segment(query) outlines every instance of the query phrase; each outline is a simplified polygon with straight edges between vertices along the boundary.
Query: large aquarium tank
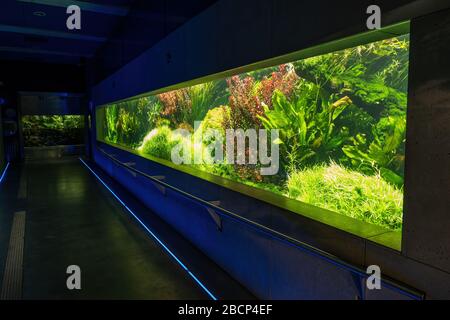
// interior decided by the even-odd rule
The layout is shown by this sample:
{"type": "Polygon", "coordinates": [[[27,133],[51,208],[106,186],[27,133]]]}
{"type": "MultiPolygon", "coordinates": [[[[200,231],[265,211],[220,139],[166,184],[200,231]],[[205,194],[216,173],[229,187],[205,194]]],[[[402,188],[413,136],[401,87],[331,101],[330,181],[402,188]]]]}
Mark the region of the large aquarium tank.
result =
{"type": "Polygon", "coordinates": [[[27,115],[22,117],[22,127],[25,147],[43,147],[65,145],[79,145],[84,143],[84,117],[80,115],[27,115]]]}
{"type": "Polygon", "coordinates": [[[199,170],[302,202],[392,230],[402,229],[408,72],[409,62],[409,35],[404,35],[258,70],[174,90],[109,104],[96,109],[97,140],[124,149],[156,161],[174,161],[174,150],[184,159],[196,159],[191,163],[175,163],[180,166],[192,166],[194,174],[199,170]],[[210,161],[220,154],[231,154],[227,147],[229,130],[256,130],[257,134],[243,136],[247,143],[241,151],[234,144],[231,152],[249,161],[233,162],[226,158],[222,161],[210,161]],[[266,145],[279,162],[275,171],[270,174],[261,174],[266,164],[252,151],[251,138],[256,139],[256,146],[266,145]],[[204,135],[210,130],[221,135],[204,135]],[[259,132],[268,133],[265,138],[259,132]]]}

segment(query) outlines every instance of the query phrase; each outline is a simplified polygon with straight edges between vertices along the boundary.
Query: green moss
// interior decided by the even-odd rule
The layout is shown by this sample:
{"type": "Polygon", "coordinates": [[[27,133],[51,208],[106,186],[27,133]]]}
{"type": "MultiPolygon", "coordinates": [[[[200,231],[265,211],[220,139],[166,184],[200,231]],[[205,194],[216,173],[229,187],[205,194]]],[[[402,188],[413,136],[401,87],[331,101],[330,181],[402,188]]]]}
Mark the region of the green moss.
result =
{"type": "Polygon", "coordinates": [[[403,191],[386,182],[378,175],[369,176],[347,169],[333,163],[327,166],[319,166],[309,169],[301,170],[291,174],[287,183],[288,192],[288,196],[303,202],[344,214],[351,217],[385,227],[394,230],[401,228],[402,222],[403,191]]]}
{"type": "Polygon", "coordinates": [[[153,129],[144,139],[142,145],[138,149],[139,152],[167,160],[171,160],[171,152],[172,148],[176,145],[177,141],[173,138],[171,128],[164,126],[159,128],[153,129]]]}

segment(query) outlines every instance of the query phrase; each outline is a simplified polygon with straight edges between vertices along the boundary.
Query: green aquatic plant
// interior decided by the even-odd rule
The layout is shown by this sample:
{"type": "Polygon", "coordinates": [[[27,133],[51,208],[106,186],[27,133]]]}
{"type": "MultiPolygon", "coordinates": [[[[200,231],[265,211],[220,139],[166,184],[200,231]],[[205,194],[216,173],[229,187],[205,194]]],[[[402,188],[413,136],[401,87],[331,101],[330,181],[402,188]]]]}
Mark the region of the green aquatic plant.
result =
{"type": "Polygon", "coordinates": [[[367,44],[319,56],[298,61],[294,63],[297,74],[301,77],[318,85],[322,91],[329,93],[336,93],[348,95],[354,103],[377,119],[380,117],[395,113],[401,115],[406,111],[407,92],[407,80],[409,64],[409,42],[408,35],[367,44]]]}
{"type": "Polygon", "coordinates": [[[202,140],[205,144],[209,144],[215,141],[214,137],[205,138],[205,134],[210,130],[216,130],[223,138],[222,142],[224,142],[226,137],[226,127],[229,120],[230,114],[230,108],[227,106],[219,106],[208,111],[206,115],[202,121],[200,126],[197,130],[203,134],[202,140]]]}
{"type": "Polygon", "coordinates": [[[209,110],[215,106],[213,104],[216,98],[213,93],[215,86],[215,82],[206,82],[206,83],[193,86],[188,89],[188,93],[191,104],[191,108],[190,112],[187,116],[186,122],[193,126],[195,121],[202,121],[205,117],[209,110]]]}
{"type": "Polygon", "coordinates": [[[373,117],[360,107],[353,103],[354,104],[349,105],[335,121],[336,127],[344,127],[348,129],[348,133],[350,137],[355,136],[360,133],[364,133],[371,137],[371,133],[373,128],[377,122],[373,117]]]}
{"type": "Polygon", "coordinates": [[[374,139],[369,143],[364,134],[359,134],[352,139],[353,145],[343,146],[343,151],[350,160],[352,166],[365,173],[372,173],[379,172],[382,177],[387,181],[398,186],[403,186],[405,141],[406,139],[406,119],[397,117],[387,117],[381,119],[379,123],[374,127],[373,132],[374,139]]]}
{"type": "Polygon", "coordinates": [[[123,145],[135,148],[141,144],[143,139],[150,130],[154,128],[160,119],[161,105],[155,97],[144,97],[136,99],[122,102],[107,107],[104,114],[105,120],[104,137],[106,141],[123,145]]]}
{"type": "Polygon", "coordinates": [[[130,138],[130,137],[133,133],[133,129],[136,127],[135,120],[136,119],[134,115],[133,114],[129,112],[127,108],[119,108],[119,112],[117,121],[116,125],[118,134],[118,142],[124,144],[129,144],[130,138]]]}
{"type": "Polygon", "coordinates": [[[141,106],[144,119],[147,123],[147,125],[143,128],[148,131],[148,130],[157,127],[159,122],[161,118],[162,106],[161,102],[156,98],[152,96],[151,97],[147,97],[147,99],[143,98],[141,99],[143,99],[141,103],[142,107],[141,106]]]}
{"type": "Polygon", "coordinates": [[[215,82],[206,82],[206,83],[193,86],[186,88],[179,89],[160,94],[158,96],[159,101],[162,105],[162,115],[169,120],[171,124],[174,128],[178,128],[180,124],[185,123],[193,127],[195,121],[201,121],[205,116],[209,109],[213,107],[217,98],[213,93],[215,89],[215,82]]]}
{"type": "Polygon", "coordinates": [[[105,108],[105,116],[106,124],[105,128],[106,132],[105,133],[105,137],[106,141],[113,143],[117,143],[118,141],[117,123],[118,115],[118,108],[116,104],[112,104],[105,108]]]}
{"type": "Polygon", "coordinates": [[[260,116],[264,115],[264,106],[272,107],[272,97],[275,91],[281,91],[288,99],[292,95],[299,80],[292,64],[283,64],[269,74],[263,73],[258,76],[265,75],[261,78],[254,78],[259,73],[251,73],[241,76],[234,76],[227,79],[229,98],[230,116],[228,126],[230,128],[240,128],[245,130],[250,129],[257,129],[261,127],[260,116]]]}
{"type": "Polygon", "coordinates": [[[65,145],[83,144],[84,117],[77,115],[52,115],[50,116],[22,116],[22,126],[24,141],[26,147],[65,145]]]}
{"type": "Polygon", "coordinates": [[[75,115],[64,115],[66,116],[62,116],[63,127],[66,129],[79,129],[84,127],[84,118],[83,116],[75,115]]]}
{"type": "Polygon", "coordinates": [[[63,130],[74,129],[79,129],[84,127],[84,117],[77,115],[55,115],[43,116],[36,115],[32,116],[22,116],[22,128],[25,129],[39,129],[39,128],[63,131],[63,130]]]}
{"type": "Polygon", "coordinates": [[[264,116],[260,117],[264,127],[269,130],[279,129],[279,138],[278,142],[285,157],[283,160],[288,167],[288,171],[310,164],[326,161],[332,156],[347,139],[346,128],[336,128],[335,121],[339,116],[352,102],[347,96],[340,98],[333,96],[319,99],[319,88],[311,83],[303,82],[298,94],[290,102],[281,92],[276,91],[273,96],[273,109],[269,109],[266,105],[264,116]]]}
{"type": "Polygon", "coordinates": [[[287,195],[292,198],[310,204],[333,211],[364,221],[394,230],[400,229],[402,224],[403,191],[384,181],[382,177],[378,175],[371,176],[347,169],[335,163],[328,165],[322,165],[307,169],[292,172],[289,177],[287,184],[287,195]]]}
{"type": "Polygon", "coordinates": [[[279,91],[289,99],[293,94],[300,80],[300,79],[296,73],[293,64],[283,64],[278,67],[278,70],[271,73],[270,76],[265,76],[256,86],[256,100],[260,105],[266,105],[270,110],[272,107],[272,98],[275,91],[279,91]]]}

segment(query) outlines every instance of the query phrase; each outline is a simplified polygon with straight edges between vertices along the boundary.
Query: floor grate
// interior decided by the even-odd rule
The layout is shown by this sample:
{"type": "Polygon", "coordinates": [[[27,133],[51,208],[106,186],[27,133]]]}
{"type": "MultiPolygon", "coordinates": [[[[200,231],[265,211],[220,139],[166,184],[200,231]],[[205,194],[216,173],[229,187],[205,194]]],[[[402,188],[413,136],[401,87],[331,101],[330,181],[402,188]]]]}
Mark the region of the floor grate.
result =
{"type": "Polygon", "coordinates": [[[25,223],[26,211],[21,211],[14,214],[7,257],[6,262],[3,279],[0,300],[20,300],[22,297],[23,265],[24,242],[25,228],[25,223]]]}

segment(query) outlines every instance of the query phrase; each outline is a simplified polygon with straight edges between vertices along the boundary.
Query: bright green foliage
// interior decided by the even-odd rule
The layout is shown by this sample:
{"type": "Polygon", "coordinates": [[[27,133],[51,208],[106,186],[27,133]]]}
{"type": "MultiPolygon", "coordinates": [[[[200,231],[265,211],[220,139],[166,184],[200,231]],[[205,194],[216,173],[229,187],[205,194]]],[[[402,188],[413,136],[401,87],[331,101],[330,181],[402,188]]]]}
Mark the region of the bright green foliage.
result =
{"type": "Polygon", "coordinates": [[[133,127],[135,127],[135,125],[136,117],[132,116],[132,115],[128,110],[124,108],[120,108],[119,111],[117,126],[118,130],[118,141],[122,143],[126,142],[124,141],[129,141],[130,137],[133,133],[133,127]]]}
{"type": "Polygon", "coordinates": [[[141,144],[143,139],[147,134],[157,123],[161,112],[161,105],[155,97],[145,97],[135,100],[121,102],[117,104],[113,104],[105,108],[104,121],[105,125],[103,134],[106,141],[126,146],[136,147],[141,144]]]}
{"type": "Polygon", "coordinates": [[[55,115],[49,116],[24,116],[22,119],[22,125],[23,129],[35,129],[42,128],[47,129],[58,130],[79,129],[84,127],[84,118],[81,116],[77,116],[69,115],[65,116],[55,115]]]}
{"type": "Polygon", "coordinates": [[[53,115],[51,116],[26,116],[22,117],[22,124],[25,146],[29,147],[42,146],[69,145],[82,144],[83,142],[84,117],[75,115],[66,115],[62,116],[58,115],[53,115]]]}
{"type": "Polygon", "coordinates": [[[145,130],[145,135],[150,129],[160,126],[158,122],[160,118],[162,107],[161,103],[154,97],[145,97],[140,99],[140,104],[139,108],[141,114],[143,114],[144,121],[147,121],[143,125],[143,130],[145,130]]]}
{"type": "MultiPolygon", "coordinates": [[[[213,147],[216,142],[215,136],[209,136],[211,130],[219,133],[222,138],[221,142],[225,142],[226,136],[226,124],[230,116],[230,110],[228,106],[220,106],[209,110],[193,137],[193,141],[202,141],[203,148],[202,153],[203,156],[208,159],[214,159],[215,154],[214,149],[209,152],[206,148],[208,145],[213,147]]],[[[215,163],[217,164],[211,165],[203,164],[198,168],[204,171],[207,171],[220,176],[234,179],[237,175],[235,173],[232,165],[222,164],[215,163]]]]}
{"type": "Polygon", "coordinates": [[[171,160],[171,151],[173,147],[177,144],[177,141],[173,139],[172,130],[168,127],[161,127],[152,130],[145,138],[141,146],[138,150],[143,153],[157,157],[166,160],[171,160]]]}
{"type": "Polygon", "coordinates": [[[80,129],[84,128],[84,118],[83,116],[69,115],[65,115],[67,116],[62,116],[63,128],[68,129],[80,129]]]}
{"type": "Polygon", "coordinates": [[[106,122],[105,133],[105,137],[106,141],[113,143],[117,143],[118,141],[117,125],[118,113],[118,108],[116,104],[112,104],[105,108],[105,118],[106,122]]]}
{"type": "Polygon", "coordinates": [[[351,100],[377,119],[381,116],[391,115],[395,113],[404,114],[407,100],[406,94],[409,63],[409,43],[407,37],[400,37],[377,42],[299,61],[295,63],[296,69],[299,76],[317,84],[324,91],[348,95],[351,100]]]}
{"type": "Polygon", "coordinates": [[[288,196],[301,201],[323,208],[338,212],[360,220],[365,221],[391,229],[400,229],[402,222],[402,208],[403,192],[383,180],[382,176],[376,175],[368,176],[357,172],[346,169],[334,163],[327,166],[320,166],[298,171],[294,173],[290,176],[287,184],[288,196]]]}
{"type": "Polygon", "coordinates": [[[204,118],[202,122],[202,126],[203,130],[214,129],[212,130],[217,130],[225,137],[226,122],[230,115],[230,110],[228,106],[222,106],[209,110],[208,112],[204,118]]]}
{"type": "Polygon", "coordinates": [[[388,117],[382,118],[373,131],[374,140],[369,144],[364,134],[358,134],[353,140],[353,146],[344,146],[343,150],[350,160],[353,166],[366,173],[375,173],[378,171],[385,180],[395,185],[403,186],[404,156],[404,148],[406,136],[406,119],[397,117],[388,117]]]}
{"type": "Polygon", "coordinates": [[[203,141],[207,146],[215,141],[214,137],[205,138],[205,134],[208,133],[208,130],[214,130],[218,132],[222,137],[224,142],[226,137],[226,125],[228,120],[230,116],[230,110],[228,106],[220,106],[209,110],[198,129],[203,135],[203,141]]]}
{"type": "Polygon", "coordinates": [[[213,91],[215,86],[215,82],[209,82],[193,86],[188,89],[188,93],[191,103],[191,111],[186,120],[184,121],[193,126],[195,121],[202,121],[205,117],[209,110],[214,107],[215,95],[214,97],[213,91]]]}
{"type": "Polygon", "coordinates": [[[347,96],[338,99],[333,96],[320,98],[319,88],[313,84],[304,82],[299,89],[299,94],[290,101],[280,92],[276,91],[273,96],[273,109],[270,110],[266,105],[264,116],[260,118],[265,128],[269,130],[274,129],[280,129],[280,135],[279,144],[281,144],[282,154],[285,154],[289,171],[294,170],[302,165],[324,161],[328,160],[334,154],[339,152],[342,145],[346,140],[348,135],[345,126],[336,130],[335,121],[340,115],[352,102],[347,96]]]}

